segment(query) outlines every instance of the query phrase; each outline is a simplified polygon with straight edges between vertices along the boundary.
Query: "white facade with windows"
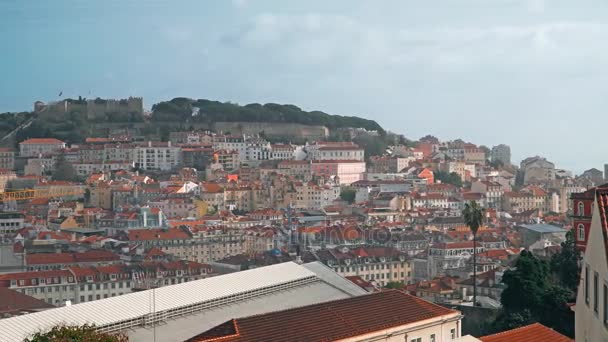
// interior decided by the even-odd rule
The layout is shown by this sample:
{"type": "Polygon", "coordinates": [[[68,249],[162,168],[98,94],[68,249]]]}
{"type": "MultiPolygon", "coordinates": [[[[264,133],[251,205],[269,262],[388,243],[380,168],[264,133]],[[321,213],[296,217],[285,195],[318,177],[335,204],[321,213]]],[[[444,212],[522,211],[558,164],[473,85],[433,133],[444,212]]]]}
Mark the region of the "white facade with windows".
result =
{"type": "Polygon", "coordinates": [[[181,163],[181,147],[171,146],[171,142],[165,143],[154,143],[150,142],[145,146],[138,146],[135,150],[135,159],[141,169],[148,170],[154,170],[169,171],[178,167],[181,163]]]}

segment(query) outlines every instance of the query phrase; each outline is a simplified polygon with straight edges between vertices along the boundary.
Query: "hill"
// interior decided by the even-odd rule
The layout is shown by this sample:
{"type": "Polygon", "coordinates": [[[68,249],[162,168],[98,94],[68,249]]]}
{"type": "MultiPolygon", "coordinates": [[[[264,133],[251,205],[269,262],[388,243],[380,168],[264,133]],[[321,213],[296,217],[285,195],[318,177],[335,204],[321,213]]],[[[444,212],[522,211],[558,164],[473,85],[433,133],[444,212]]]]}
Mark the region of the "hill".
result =
{"type": "Polygon", "coordinates": [[[256,103],[248,104],[243,106],[231,103],[225,103],[203,99],[175,98],[169,101],[161,102],[153,106],[152,121],[163,122],[198,122],[202,123],[227,122],[260,122],[283,123],[294,123],[308,125],[316,125],[325,126],[331,130],[350,127],[361,128],[371,131],[377,131],[383,135],[384,129],[375,121],[358,117],[350,116],[331,115],[320,111],[307,112],[294,105],[268,103],[263,105],[256,103]]]}
{"type": "MultiPolygon", "coordinates": [[[[70,110],[62,111],[49,109],[43,113],[26,112],[0,114],[0,135],[6,139],[0,141],[0,145],[10,146],[29,138],[44,137],[53,137],[70,143],[82,143],[87,136],[105,136],[111,131],[126,129],[135,134],[147,139],[167,139],[170,130],[202,129],[221,129],[228,132],[230,126],[240,127],[247,126],[253,131],[263,126],[268,134],[272,130],[283,132],[288,136],[282,138],[290,138],[294,132],[310,132],[304,135],[313,139],[318,128],[327,127],[331,132],[331,139],[342,128],[360,128],[370,131],[377,131],[382,137],[387,132],[375,121],[352,116],[331,115],[320,111],[307,112],[294,105],[286,104],[282,105],[273,103],[240,105],[202,99],[175,98],[169,101],[164,101],[153,105],[151,117],[133,114],[125,115],[113,112],[102,113],[91,118],[77,106],[72,106],[70,110]]],[[[87,99],[79,99],[82,103],[87,99]]]]}

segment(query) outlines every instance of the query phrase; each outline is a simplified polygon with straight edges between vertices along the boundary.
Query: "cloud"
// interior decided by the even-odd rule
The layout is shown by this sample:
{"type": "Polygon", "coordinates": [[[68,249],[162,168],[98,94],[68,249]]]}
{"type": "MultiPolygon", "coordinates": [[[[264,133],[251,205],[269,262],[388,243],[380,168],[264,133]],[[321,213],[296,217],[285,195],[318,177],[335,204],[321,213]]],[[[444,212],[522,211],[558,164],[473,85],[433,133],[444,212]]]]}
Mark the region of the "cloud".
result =
{"type": "Polygon", "coordinates": [[[171,43],[176,44],[180,44],[190,42],[192,42],[194,38],[194,34],[193,30],[187,27],[177,26],[165,26],[160,29],[161,36],[167,40],[171,43]]]}
{"type": "Polygon", "coordinates": [[[545,1],[543,0],[526,0],[527,9],[532,13],[541,13],[545,12],[545,1]]]}
{"type": "Polygon", "coordinates": [[[235,8],[239,9],[243,9],[248,6],[248,1],[246,0],[232,0],[232,4],[235,8]]]}
{"type": "Polygon", "coordinates": [[[414,28],[392,28],[373,26],[346,16],[317,14],[289,15],[266,13],[257,16],[238,30],[225,36],[222,41],[228,45],[254,54],[266,50],[283,63],[294,67],[327,64],[348,64],[356,68],[399,67],[422,64],[439,68],[470,68],[482,65],[517,66],[524,64],[560,65],[580,63],[597,49],[603,49],[596,44],[590,44],[591,40],[605,41],[608,37],[608,25],[578,22],[552,22],[532,25],[476,27],[414,28]]]}

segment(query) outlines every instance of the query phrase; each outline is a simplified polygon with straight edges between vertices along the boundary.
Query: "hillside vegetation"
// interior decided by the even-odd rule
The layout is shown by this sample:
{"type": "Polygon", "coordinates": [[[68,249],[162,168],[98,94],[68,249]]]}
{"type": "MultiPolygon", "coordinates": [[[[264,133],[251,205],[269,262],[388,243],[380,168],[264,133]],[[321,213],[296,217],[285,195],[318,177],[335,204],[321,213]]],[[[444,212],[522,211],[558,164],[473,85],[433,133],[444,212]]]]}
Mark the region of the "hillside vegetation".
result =
{"type": "MultiPolygon", "coordinates": [[[[62,140],[70,144],[83,142],[86,136],[107,135],[109,124],[114,129],[127,128],[139,135],[152,139],[167,139],[172,126],[166,123],[180,123],[180,127],[186,127],[190,124],[204,124],[212,128],[215,122],[253,122],[276,123],[291,123],[307,125],[324,126],[331,130],[330,140],[339,138],[349,140],[348,134],[338,129],[343,128],[361,128],[380,133],[379,137],[374,138],[370,136],[358,137],[355,141],[366,148],[369,155],[375,155],[383,152],[388,143],[386,133],[378,123],[372,120],[351,116],[332,115],[319,111],[306,112],[296,106],[287,104],[283,105],[270,103],[264,105],[255,103],[242,106],[237,104],[200,99],[176,98],[169,101],[164,101],[153,105],[151,118],[133,114],[108,113],[92,120],[87,118],[86,113],[75,112],[65,113],[49,113],[37,114],[30,112],[0,114],[0,138],[12,132],[16,133],[0,142],[1,146],[15,146],[19,142],[29,138],[50,137],[62,140]]],[[[70,101],[84,101],[80,99],[70,101]]]]}
{"type": "Polygon", "coordinates": [[[263,104],[254,103],[242,106],[237,104],[206,100],[202,99],[196,100],[185,98],[175,98],[169,101],[161,102],[153,106],[152,121],[162,122],[164,121],[197,122],[211,123],[216,122],[260,122],[297,123],[307,125],[321,125],[333,129],[351,127],[384,133],[382,127],[375,121],[352,116],[331,115],[320,111],[306,112],[296,106],[287,104],[283,105],[271,103],[263,104]],[[194,114],[198,109],[198,114],[194,114]]]}

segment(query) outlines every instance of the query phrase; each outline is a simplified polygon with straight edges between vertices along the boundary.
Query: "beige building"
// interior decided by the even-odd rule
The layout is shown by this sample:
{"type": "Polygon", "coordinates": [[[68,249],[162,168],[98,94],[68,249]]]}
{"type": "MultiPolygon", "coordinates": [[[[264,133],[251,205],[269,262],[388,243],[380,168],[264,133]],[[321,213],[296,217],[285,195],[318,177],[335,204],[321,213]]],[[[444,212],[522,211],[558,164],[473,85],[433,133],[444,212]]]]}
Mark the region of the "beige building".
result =
{"type": "Polygon", "coordinates": [[[545,192],[544,195],[519,191],[521,192],[509,192],[505,193],[503,201],[503,210],[509,212],[513,212],[520,213],[525,211],[534,210],[540,210],[541,212],[545,212],[549,210],[551,202],[550,197],[549,198],[545,192]]]}
{"type": "Polygon", "coordinates": [[[32,138],[19,143],[21,157],[36,157],[40,155],[44,155],[51,154],[58,152],[66,147],[66,143],[57,139],[51,138],[32,138]]]}
{"type": "Polygon", "coordinates": [[[247,230],[241,229],[213,228],[187,231],[179,228],[172,228],[168,229],[141,229],[129,230],[126,234],[129,241],[141,243],[145,248],[157,248],[167,254],[173,255],[180,259],[205,263],[214,261],[238,254],[267,251],[268,246],[272,246],[273,237],[263,234],[257,235],[249,234],[247,230]],[[254,250],[259,247],[264,250],[254,250]],[[261,240],[256,242],[255,238],[261,240]]]}
{"type": "Polygon", "coordinates": [[[333,203],[340,195],[340,187],[334,183],[320,184],[312,182],[295,183],[293,189],[294,190],[293,197],[289,197],[289,203],[283,203],[285,207],[291,204],[294,208],[303,209],[320,209],[333,203]]]}
{"type": "Polygon", "coordinates": [[[384,286],[390,282],[399,282],[403,284],[408,284],[412,282],[412,267],[406,253],[398,251],[397,249],[390,247],[366,247],[353,248],[343,247],[339,247],[335,249],[322,249],[314,252],[310,252],[304,256],[304,261],[319,261],[326,265],[343,277],[352,276],[358,276],[365,280],[374,282],[378,286],[384,286]]]}
{"type": "Polygon", "coordinates": [[[14,155],[15,153],[13,149],[9,148],[0,148],[0,169],[13,170],[14,170],[15,167],[14,162],[14,155]]]}
{"type": "Polygon", "coordinates": [[[608,228],[606,224],[608,217],[608,190],[601,189],[596,191],[591,224],[586,250],[582,262],[582,269],[575,309],[575,336],[577,341],[608,341],[608,264],[607,260],[608,250],[608,228]]]}

